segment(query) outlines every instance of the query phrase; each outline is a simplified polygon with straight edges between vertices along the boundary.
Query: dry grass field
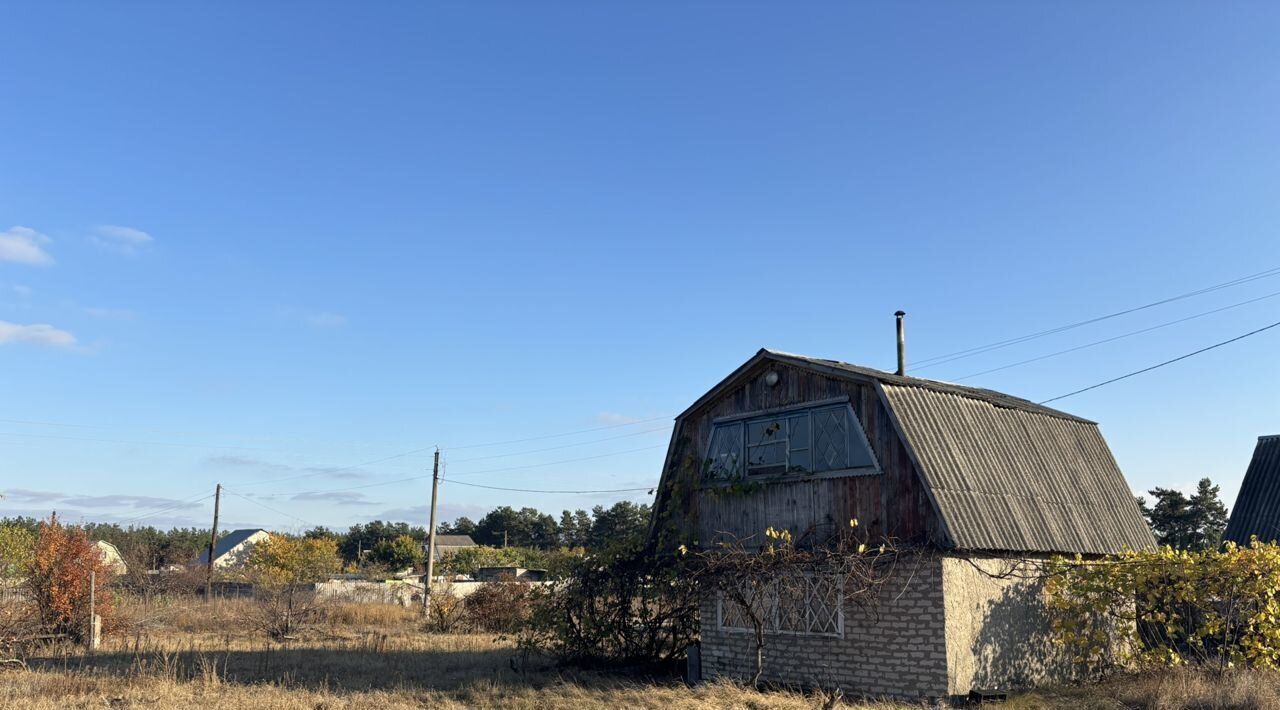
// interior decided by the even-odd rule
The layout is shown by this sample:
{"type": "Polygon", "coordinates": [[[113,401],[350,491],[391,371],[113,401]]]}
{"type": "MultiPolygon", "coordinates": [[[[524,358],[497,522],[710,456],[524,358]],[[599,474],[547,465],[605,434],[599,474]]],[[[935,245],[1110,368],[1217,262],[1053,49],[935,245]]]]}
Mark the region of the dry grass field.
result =
{"type": "MultiPolygon", "coordinates": [[[[27,658],[27,668],[0,669],[0,708],[217,708],[224,710],[304,708],[561,708],[581,710],[592,708],[822,708],[826,697],[784,690],[760,692],[730,683],[713,683],[690,689],[677,678],[613,674],[558,668],[542,659],[522,659],[511,640],[491,635],[423,633],[415,611],[380,605],[345,605],[329,607],[322,622],[288,643],[274,643],[244,626],[247,601],[225,600],[210,603],[124,605],[124,629],[108,638],[93,657],[72,646],[45,647],[27,658]]],[[[1220,679],[1188,672],[1118,679],[1102,685],[1039,691],[1014,698],[1005,708],[1065,708],[1237,709],[1280,710],[1280,678],[1260,673],[1239,673],[1220,679]]],[[[913,706],[845,700],[838,707],[894,710],[913,706]]]]}

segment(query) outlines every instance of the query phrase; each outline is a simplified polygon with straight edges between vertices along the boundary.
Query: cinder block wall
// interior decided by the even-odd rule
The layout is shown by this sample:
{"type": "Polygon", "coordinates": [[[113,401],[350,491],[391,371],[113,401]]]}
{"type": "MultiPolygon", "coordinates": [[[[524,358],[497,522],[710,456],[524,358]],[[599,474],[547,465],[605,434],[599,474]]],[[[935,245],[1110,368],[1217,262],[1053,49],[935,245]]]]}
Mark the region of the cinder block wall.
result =
{"type": "MultiPolygon", "coordinates": [[[[898,698],[943,698],[950,694],[944,608],[942,557],[931,555],[900,561],[895,579],[880,589],[876,603],[864,609],[850,601],[844,603],[844,637],[768,633],[765,646],[764,680],[806,686],[838,687],[851,694],[898,698]]],[[[701,606],[702,667],[705,678],[725,676],[748,680],[755,672],[755,645],[752,631],[718,629],[715,594],[704,595],[701,606]]]]}
{"type": "Polygon", "coordinates": [[[1021,559],[946,556],[941,560],[946,626],[947,665],[949,670],[949,693],[962,696],[975,688],[1020,688],[1072,680],[1079,674],[1067,650],[1054,643],[1050,634],[1050,622],[1044,603],[1043,583],[1036,576],[1042,562],[1035,559],[1021,559]]]}

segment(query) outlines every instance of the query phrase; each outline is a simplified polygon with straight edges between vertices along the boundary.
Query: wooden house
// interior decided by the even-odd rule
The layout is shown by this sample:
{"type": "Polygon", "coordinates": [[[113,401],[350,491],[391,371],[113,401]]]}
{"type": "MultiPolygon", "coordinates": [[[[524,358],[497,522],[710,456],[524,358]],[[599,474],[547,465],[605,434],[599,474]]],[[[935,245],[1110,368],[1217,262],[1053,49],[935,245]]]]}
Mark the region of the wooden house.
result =
{"type": "Polygon", "coordinates": [[[1259,437],[1250,463],[1230,515],[1223,539],[1242,545],[1249,545],[1254,536],[1264,543],[1280,540],[1280,434],[1259,437]]]}
{"type": "MultiPolygon", "coordinates": [[[[1153,547],[1155,542],[1095,422],[998,392],[899,375],[835,361],[762,350],[677,416],[655,504],[652,537],[658,549],[684,544],[706,548],[724,540],[763,541],[766,528],[785,529],[797,540],[819,542],[855,518],[870,539],[891,539],[914,557],[897,584],[872,605],[852,605],[839,588],[815,578],[808,593],[772,603],[799,606],[773,610],[764,666],[766,680],[805,685],[837,685],[849,692],[901,697],[955,698],[976,689],[1021,686],[1068,678],[1076,669],[1050,641],[1040,581],[1001,572],[1022,560],[1041,561],[1055,554],[1103,555],[1153,547]]],[[[755,667],[754,636],[718,593],[706,592],[701,603],[701,663],[704,676],[751,677],[755,667]]]]}

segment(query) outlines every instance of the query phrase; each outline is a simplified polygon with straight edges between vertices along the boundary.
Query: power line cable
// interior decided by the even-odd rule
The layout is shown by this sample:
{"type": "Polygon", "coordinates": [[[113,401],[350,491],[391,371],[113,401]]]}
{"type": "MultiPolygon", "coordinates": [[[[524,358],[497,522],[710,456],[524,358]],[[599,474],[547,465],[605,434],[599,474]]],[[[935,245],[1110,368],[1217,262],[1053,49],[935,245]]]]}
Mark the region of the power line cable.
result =
{"type": "Polygon", "coordinates": [[[537,449],[526,450],[457,460],[453,463],[463,463],[537,453],[576,447],[634,437],[657,432],[670,432],[670,426],[665,426],[616,436],[537,449]]]}
{"type": "Polygon", "coordinates": [[[461,446],[454,446],[444,447],[454,451],[475,448],[483,448],[563,437],[584,433],[588,433],[613,429],[673,418],[672,416],[661,416],[610,425],[567,432],[516,439],[461,446]]]}
{"type": "Polygon", "coordinates": [[[224,486],[222,491],[230,493],[235,496],[269,511],[297,521],[312,527],[317,527],[316,524],[291,514],[275,509],[249,497],[228,489],[224,486]]]}
{"type": "Polygon", "coordinates": [[[952,379],[950,381],[959,382],[980,376],[1051,358],[1153,331],[1203,317],[1275,297],[1280,295],[1279,291],[1259,297],[1171,321],[1078,346],[994,368],[952,379]]]}
{"type": "MultiPolygon", "coordinates": [[[[594,455],[590,457],[570,458],[542,463],[532,463],[525,466],[515,466],[504,468],[490,468],[483,471],[468,471],[461,473],[451,473],[451,476],[476,476],[482,473],[505,473],[509,471],[525,471],[525,469],[552,466],[558,466],[563,463],[573,463],[611,457],[662,448],[667,444],[656,444],[652,446],[642,446],[638,449],[628,449],[623,452],[616,452],[594,455]]],[[[337,487],[337,489],[325,489],[302,491],[282,491],[275,493],[260,495],[259,498],[281,498],[285,496],[303,495],[325,493],[341,493],[345,491],[371,489],[375,487],[403,484],[413,481],[420,481],[431,477],[430,472],[420,476],[409,476],[391,481],[380,481],[352,486],[337,487]]]]}
{"type": "Polygon", "coordinates": [[[946,354],[918,360],[914,369],[923,369],[962,359],[1084,326],[1200,295],[1270,277],[1280,275],[1280,267],[1274,267],[1264,271],[1138,306],[1064,325],[1020,336],[946,354]]]}
{"type": "Polygon", "coordinates": [[[22,432],[0,432],[0,436],[6,436],[47,439],[119,444],[146,446],[168,446],[188,448],[213,449],[227,449],[266,452],[280,452],[280,450],[264,448],[229,445],[201,444],[185,442],[145,441],[100,438],[78,437],[22,432]]]}
{"type": "Polygon", "coordinates": [[[598,459],[661,448],[665,448],[667,444],[658,444],[656,445],[621,451],[557,461],[494,469],[456,473],[451,475],[474,475],[522,470],[598,459]]]}
{"type": "Polygon", "coordinates": [[[331,475],[393,460],[432,450],[434,446],[420,448],[386,457],[334,469],[327,469],[267,480],[235,483],[238,486],[246,487],[262,485],[323,475],[331,475]]]}
{"type": "Polygon", "coordinates": [[[126,524],[165,513],[184,509],[214,497],[214,494],[203,494],[198,498],[191,498],[169,504],[164,507],[147,512],[140,515],[122,520],[120,524],[126,524]]]}
{"type": "Polygon", "coordinates": [[[638,488],[605,489],[595,490],[555,490],[514,488],[491,486],[441,479],[441,483],[453,483],[458,485],[491,490],[532,493],[565,494],[580,494],[613,493],[647,491],[652,492],[657,486],[649,486],[638,488]]]}
{"type": "Polygon", "coordinates": [[[1079,394],[1172,364],[1177,362],[1249,337],[1280,326],[1280,321],[1235,337],[1165,361],[1160,363],[1071,392],[1048,399],[1040,401],[1039,404],[1045,404],[1079,394]]]}
{"type": "MultiPolygon", "coordinates": [[[[201,436],[228,437],[233,439],[275,441],[310,442],[319,440],[327,444],[338,444],[354,446],[370,446],[369,441],[337,441],[329,437],[320,437],[265,435],[260,434],[251,436],[224,432],[177,430],[143,427],[132,430],[136,432],[184,437],[201,436]]],[[[0,423],[75,429],[110,431],[126,431],[127,427],[94,424],[73,423],[15,418],[0,418],[0,423]]],[[[191,445],[213,448],[242,448],[228,445],[200,444],[192,442],[191,445]]],[[[263,448],[255,450],[289,453],[299,453],[292,450],[263,448]]],[[[101,440],[116,444],[116,440],[105,439],[101,440]]],[[[118,443],[135,443],[122,441],[118,443]]]]}

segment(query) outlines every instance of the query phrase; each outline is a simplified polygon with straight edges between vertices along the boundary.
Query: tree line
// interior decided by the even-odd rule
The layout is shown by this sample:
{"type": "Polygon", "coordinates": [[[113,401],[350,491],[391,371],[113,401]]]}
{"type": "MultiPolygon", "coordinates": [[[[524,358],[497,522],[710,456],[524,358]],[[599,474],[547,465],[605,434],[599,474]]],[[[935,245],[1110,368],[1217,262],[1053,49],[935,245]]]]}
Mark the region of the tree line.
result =
{"type": "MultiPolygon", "coordinates": [[[[517,509],[507,506],[497,507],[475,522],[464,516],[437,526],[438,534],[469,535],[478,545],[550,551],[564,548],[598,551],[616,543],[626,543],[644,538],[651,512],[649,505],[620,501],[607,508],[599,505],[589,510],[564,510],[558,518],[530,507],[517,509]]],[[[131,566],[154,569],[169,565],[185,565],[196,559],[208,546],[210,534],[209,528],[174,528],[166,530],[150,526],[122,526],[116,523],[89,523],[80,526],[90,539],[109,542],[118,548],[131,566]]],[[[427,539],[425,526],[412,526],[407,523],[376,520],[351,526],[344,532],[318,526],[309,530],[300,537],[333,540],[344,565],[359,565],[373,555],[391,565],[410,555],[401,538],[408,538],[421,545],[427,539]]],[[[28,517],[0,518],[0,528],[23,529],[34,534],[42,521],[28,517]]]]}

